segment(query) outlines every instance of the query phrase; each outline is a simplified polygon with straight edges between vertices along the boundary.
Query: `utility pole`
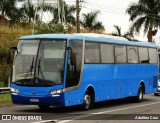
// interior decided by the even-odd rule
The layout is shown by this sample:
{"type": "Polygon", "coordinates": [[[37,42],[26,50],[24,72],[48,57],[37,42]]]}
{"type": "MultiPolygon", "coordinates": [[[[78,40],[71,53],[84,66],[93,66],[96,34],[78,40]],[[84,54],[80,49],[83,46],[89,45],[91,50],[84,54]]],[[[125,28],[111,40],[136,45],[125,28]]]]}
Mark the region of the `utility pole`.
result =
{"type": "Polygon", "coordinates": [[[58,22],[61,23],[60,14],[60,0],[57,0],[58,13],[58,22]]]}
{"type": "Polygon", "coordinates": [[[80,22],[79,17],[80,9],[79,4],[79,0],[76,0],[76,19],[77,17],[76,21],[77,33],[80,33],[80,22]]]}
{"type": "Polygon", "coordinates": [[[43,0],[41,6],[42,4],[41,15],[41,22],[43,18],[43,16],[44,4],[45,3],[44,0],[43,0]]]}
{"type": "Polygon", "coordinates": [[[33,22],[32,31],[32,36],[34,34],[36,21],[37,10],[39,3],[38,2],[40,1],[37,0],[36,7],[35,5],[36,9],[35,7],[35,13],[33,22]]]}
{"type": "Polygon", "coordinates": [[[61,23],[65,23],[65,18],[64,5],[64,0],[57,0],[58,14],[58,19],[59,21],[57,22],[61,23]]]}

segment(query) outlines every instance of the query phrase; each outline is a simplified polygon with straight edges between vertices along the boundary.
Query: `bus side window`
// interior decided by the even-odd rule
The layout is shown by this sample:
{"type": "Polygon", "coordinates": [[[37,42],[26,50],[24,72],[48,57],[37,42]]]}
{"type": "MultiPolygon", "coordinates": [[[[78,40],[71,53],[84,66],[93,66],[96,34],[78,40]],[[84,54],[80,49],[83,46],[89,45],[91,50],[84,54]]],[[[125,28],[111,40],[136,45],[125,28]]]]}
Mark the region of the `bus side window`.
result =
{"type": "Polygon", "coordinates": [[[85,48],[85,63],[89,63],[87,64],[92,63],[100,63],[100,57],[99,44],[97,43],[90,42],[86,42],[85,45],[86,45],[85,48]]]}
{"type": "Polygon", "coordinates": [[[140,63],[149,63],[150,57],[149,59],[148,52],[148,48],[144,47],[139,47],[139,57],[140,63]]]}
{"type": "Polygon", "coordinates": [[[116,63],[127,63],[127,59],[126,54],[127,56],[126,51],[126,46],[120,45],[115,45],[115,59],[116,63]]]}
{"type": "Polygon", "coordinates": [[[82,41],[77,41],[71,40],[70,43],[70,48],[68,50],[68,63],[67,68],[66,83],[66,87],[70,87],[78,85],[80,78],[81,69],[82,59],[82,41]]]}
{"type": "Polygon", "coordinates": [[[157,50],[158,49],[150,48],[149,49],[149,53],[150,63],[153,64],[157,64],[158,62],[158,58],[156,57],[158,57],[157,53],[158,55],[157,50]]]}
{"type": "Polygon", "coordinates": [[[138,63],[138,48],[134,46],[127,46],[127,51],[128,55],[127,53],[128,57],[127,55],[128,61],[128,63],[138,63]]]}

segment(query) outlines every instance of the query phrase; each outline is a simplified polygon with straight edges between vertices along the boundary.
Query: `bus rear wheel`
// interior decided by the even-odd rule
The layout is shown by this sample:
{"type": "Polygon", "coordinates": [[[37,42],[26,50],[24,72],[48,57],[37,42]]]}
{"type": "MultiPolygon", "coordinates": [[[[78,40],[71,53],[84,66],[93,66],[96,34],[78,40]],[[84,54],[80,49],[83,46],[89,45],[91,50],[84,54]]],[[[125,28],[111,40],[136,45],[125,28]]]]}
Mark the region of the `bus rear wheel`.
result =
{"type": "Polygon", "coordinates": [[[89,91],[86,91],[85,95],[84,96],[84,103],[82,104],[82,108],[83,110],[87,110],[90,109],[91,105],[92,107],[93,102],[93,98],[91,97],[93,97],[89,91]]]}
{"type": "Polygon", "coordinates": [[[136,101],[138,102],[142,102],[144,93],[143,90],[143,86],[141,85],[139,85],[137,97],[136,95],[136,101]]]}
{"type": "Polygon", "coordinates": [[[154,93],[155,97],[156,96],[160,95],[158,93],[154,93]]]}

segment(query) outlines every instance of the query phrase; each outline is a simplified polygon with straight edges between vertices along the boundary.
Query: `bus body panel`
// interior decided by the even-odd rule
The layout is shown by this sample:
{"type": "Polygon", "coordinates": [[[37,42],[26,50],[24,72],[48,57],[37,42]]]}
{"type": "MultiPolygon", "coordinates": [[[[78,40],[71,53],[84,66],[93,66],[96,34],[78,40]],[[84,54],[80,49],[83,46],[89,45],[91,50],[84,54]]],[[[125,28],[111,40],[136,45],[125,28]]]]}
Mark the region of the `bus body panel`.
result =
{"type": "Polygon", "coordinates": [[[143,82],[145,87],[145,94],[147,94],[155,92],[157,87],[156,83],[157,83],[156,79],[157,81],[158,74],[155,72],[159,69],[158,68],[156,64],[151,65],[143,64],[126,64],[128,65],[122,64],[85,64],[84,67],[82,83],[82,87],[87,85],[92,84],[95,90],[95,102],[112,99],[122,98],[130,96],[136,96],[138,92],[138,88],[141,82],[143,82]]]}
{"type": "Polygon", "coordinates": [[[78,105],[83,103],[84,93],[83,93],[81,88],[78,89],[66,92],[65,93],[65,106],[69,106],[78,105]]]}

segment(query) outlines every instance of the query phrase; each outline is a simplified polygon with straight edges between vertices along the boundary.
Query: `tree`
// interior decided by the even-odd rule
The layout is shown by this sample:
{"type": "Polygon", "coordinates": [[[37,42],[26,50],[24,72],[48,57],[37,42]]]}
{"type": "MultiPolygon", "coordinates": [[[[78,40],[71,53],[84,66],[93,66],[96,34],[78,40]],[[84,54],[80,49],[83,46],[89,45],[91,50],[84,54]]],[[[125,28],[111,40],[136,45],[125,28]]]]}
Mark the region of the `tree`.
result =
{"type": "Polygon", "coordinates": [[[81,22],[82,27],[83,27],[92,31],[95,30],[104,30],[104,25],[103,27],[102,22],[97,21],[97,17],[99,13],[99,11],[96,11],[92,12],[85,14],[82,15],[83,18],[81,22]]]}
{"type": "Polygon", "coordinates": [[[72,15],[75,13],[76,9],[76,7],[72,5],[73,6],[68,5],[65,3],[64,2],[64,7],[65,15],[66,23],[71,24],[69,25],[74,25],[75,27],[76,23],[76,20],[74,16],[72,15]]]}
{"type": "Polygon", "coordinates": [[[24,3],[21,9],[22,14],[23,12],[23,17],[24,17],[28,18],[28,22],[30,26],[32,19],[33,21],[36,13],[36,9],[33,3],[29,0],[28,1],[24,3]]]}
{"type": "Polygon", "coordinates": [[[155,32],[154,28],[159,27],[160,17],[160,0],[139,0],[139,2],[137,3],[133,3],[128,7],[126,11],[130,16],[130,21],[132,21],[133,22],[132,27],[135,31],[139,33],[140,30],[143,25],[144,29],[144,33],[147,33],[148,31],[147,38],[148,36],[148,41],[151,42],[152,42],[152,36],[155,36],[152,34],[156,34],[153,32],[155,32]]]}
{"type": "Polygon", "coordinates": [[[28,18],[28,22],[30,25],[31,21],[32,20],[33,20],[35,16],[36,11],[34,6],[31,2],[30,0],[28,0],[28,1],[24,3],[22,8],[21,9],[21,10],[25,17],[26,16],[28,18]]]}
{"type": "Polygon", "coordinates": [[[130,31],[125,32],[127,33],[122,34],[121,29],[122,28],[117,25],[114,25],[115,31],[116,32],[111,33],[111,35],[116,36],[123,37],[129,40],[135,39],[134,38],[133,33],[133,29],[132,28],[128,30],[130,31]]]}
{"type": "MultiPolygon", "coordinates": [[[[69,6],[71,5],[66,4],[66,2],[64,2],[64,11],[66,24],[72,25],[75,26],[76,24],[76,20],[74,16],[72,15],[75,13],[76,9],[77,8],[73,5],[69,6]]],[[[50,9],[48,9],[52,14],[53,12],[53,18],[52,22],[54,23],[58,23],[59,22],[58,18],[59,20],[58,15],[58,8],[54,8],[54,9],[50,7],[50,9]]],[[[61,18],[61,15],[60,16],[61,18]]]]}
{"type": "Polygon", "coordinates": [[[16,7],[16,0],[0,0],[0,12],[1,12],[0,16],[2,24],[4,24],[5,19],[8,18],[12,21],[14,21],[18,19],[18,17],[17,19],[15,15],[18,13],[18,9],[16,7]]]}
{"type": "Polygon", "coordinates": [[[45,24],[39,23],[41,24],[36,24],[35,26],[36,34],[43,34],[56,33],[66,33],[66,31],[63,25],[61,24],[45,24]]]}

